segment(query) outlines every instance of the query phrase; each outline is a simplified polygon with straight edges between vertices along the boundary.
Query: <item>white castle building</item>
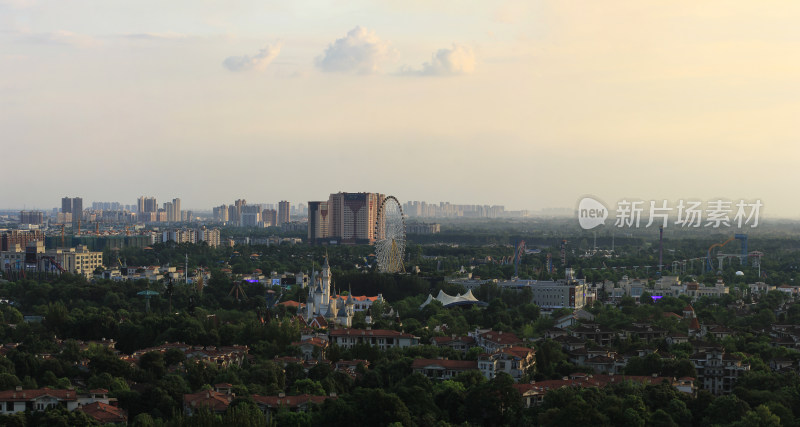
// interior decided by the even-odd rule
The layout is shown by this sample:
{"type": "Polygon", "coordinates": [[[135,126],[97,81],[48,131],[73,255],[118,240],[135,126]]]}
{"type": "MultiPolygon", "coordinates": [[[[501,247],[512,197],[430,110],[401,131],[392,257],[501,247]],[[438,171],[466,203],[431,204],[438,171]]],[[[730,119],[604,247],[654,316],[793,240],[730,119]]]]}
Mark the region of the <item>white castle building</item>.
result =
{"type": "Polygon", "coordinates": [[[355,311],[355,305],[354,298],[350,295],[343,299],[338,298],[334,290],[332,297],[332,288],[330,267],[326,255],[322,268],[321,274],[315,271],[312,274],[311,283],[306,303],[306,308],[305,319],[310,322],[312,319],[322,316],[329,325],[336,325],[344,327],[351,327],[353,318],[355,311]]]}

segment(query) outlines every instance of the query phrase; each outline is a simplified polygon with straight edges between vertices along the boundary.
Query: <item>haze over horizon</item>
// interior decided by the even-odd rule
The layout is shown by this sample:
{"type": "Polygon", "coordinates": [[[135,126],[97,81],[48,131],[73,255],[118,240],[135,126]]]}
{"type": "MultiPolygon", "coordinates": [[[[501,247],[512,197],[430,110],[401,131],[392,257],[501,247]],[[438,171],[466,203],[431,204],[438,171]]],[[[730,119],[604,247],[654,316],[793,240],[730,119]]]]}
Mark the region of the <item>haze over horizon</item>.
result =
{"type": "Polygon", "coordinates": [[[786,193],[798,179],[800,88],[800,2],[779,2],[778,8],[745,1],[681,3],[518,1],[455,1],[205,2],[0,0],[0,129],[5,177],[17,180],[0,186],[0,208],[53,208],[65,196],[84,197],[84,207],[97,200],[134,204],[137,196],[156,196],[160,202],[179,196],[185,209],[205,209],[240,198],[255,202],[287,200],[296,203],[326,199],[329,193],[367,191],[396,195],[402,203],[412,200],[505,206],[507,210],[574,207],[583,195],[595,195],[611,208],[621,199],[761,200],[763,218],[800,218],[800,201],[786,193]]]}

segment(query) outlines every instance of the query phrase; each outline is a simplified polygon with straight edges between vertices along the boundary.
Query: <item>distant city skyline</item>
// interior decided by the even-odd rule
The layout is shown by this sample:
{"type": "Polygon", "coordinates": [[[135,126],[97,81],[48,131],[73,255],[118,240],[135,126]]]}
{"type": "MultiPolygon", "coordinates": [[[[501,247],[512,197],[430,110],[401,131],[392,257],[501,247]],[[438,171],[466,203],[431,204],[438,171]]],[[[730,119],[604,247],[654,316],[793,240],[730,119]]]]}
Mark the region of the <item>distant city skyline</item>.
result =
{"type": "Polygon", "coordinates": [[[800,31],[800,2],[781,2],[778,8],[743,0],[667,3],[621,1],[567,2],[552,0],[481,2],[410,0],[406,1],[284,2],[245,0],[199,4],[193,1],[76,1],[0,0],[0,125],[6,182],[0,185],[0,205],[16,209],[51,208],[63,195],[77,195],[87,201],[131,202],[140,194],[151,194],[161,200],[181,197],[184,209],[209,209],[234,197],[258,200],[318,200],[336,191],[372,191],[396,196],[400,200],[448,201],[452,203],[502,205],[510,210],[572,207],[587,194],[611,204],[623,199],[761,199],[764,217],[800,218],[800,199],[786,195],[792,184],[799,181],[800,129],[795,122],[800,106],[800,58],[796,54],[800,31]]]}

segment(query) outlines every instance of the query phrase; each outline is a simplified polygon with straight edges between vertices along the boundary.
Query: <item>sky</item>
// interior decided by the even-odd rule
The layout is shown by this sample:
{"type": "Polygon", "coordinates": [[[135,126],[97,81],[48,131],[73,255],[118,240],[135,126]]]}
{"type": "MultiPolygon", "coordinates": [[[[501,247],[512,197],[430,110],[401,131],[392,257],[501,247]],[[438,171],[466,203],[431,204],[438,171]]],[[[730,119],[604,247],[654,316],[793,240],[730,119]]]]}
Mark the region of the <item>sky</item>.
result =
{"type": "Polygon", "coordinates": [[[123,0],[0,0],[0,155],[3,160],[0,207],[49,209],[60,205],[61,196],[83,196],[85,207],[95,200],[134,203],[138,195],[156,196],[160,201],[180,197],[185,208],[206,209],[241,198],[266,202],[320,200],[337,191],[390,193],[400,200],[505,205],[507,209],[573,208],[587,194],[613,205],[623,199],[660,200],[699,199],[762,200],[762,216],[800,218],[800,200],[791,189],[800,179],[800,25],[800,2],[705,1],[701,2],[408,0],[365,1],[123,0]]]}

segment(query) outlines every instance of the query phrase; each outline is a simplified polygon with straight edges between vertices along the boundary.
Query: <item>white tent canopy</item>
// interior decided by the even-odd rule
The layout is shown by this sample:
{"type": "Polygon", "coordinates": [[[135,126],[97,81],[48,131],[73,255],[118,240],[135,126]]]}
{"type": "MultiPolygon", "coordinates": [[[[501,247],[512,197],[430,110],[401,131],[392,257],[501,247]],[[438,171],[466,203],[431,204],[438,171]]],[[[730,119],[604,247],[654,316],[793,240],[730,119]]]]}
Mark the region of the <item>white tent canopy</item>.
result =
{"type": "Polygon", "coordinates": [[[451,305],[470,304],[480,303],[480,301],[474,296],[470,290],[461,295],[452,296],[447,294],[446,295],[441,289],[439,293],[435,298],[430,294],[424,303],[419,307],[422,309],[434,300],[439,301],[442,305],[446,307],[451,305]]]}

